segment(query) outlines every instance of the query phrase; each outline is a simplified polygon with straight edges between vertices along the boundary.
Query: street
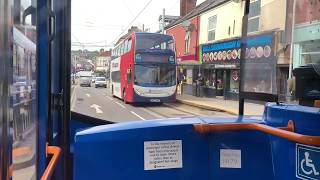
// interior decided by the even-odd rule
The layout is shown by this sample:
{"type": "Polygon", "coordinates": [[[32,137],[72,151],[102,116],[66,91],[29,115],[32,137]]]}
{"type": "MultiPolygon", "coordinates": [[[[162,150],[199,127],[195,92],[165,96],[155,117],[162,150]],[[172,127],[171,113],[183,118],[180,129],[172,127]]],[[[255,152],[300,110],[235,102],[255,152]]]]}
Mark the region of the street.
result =
{"type": "Polygon", "coordinates": [[[178,103],[166,103],[161,105],[147,104],[126,104],[120,99],[111,96],[108,88],[81,87],[78,85],[76,85],[71,96],[71,110],[82,114],[102,119],[113,122],[124,122],[140,120],[160,119],[175,118],[179,117],[196,116],[227,116],[228,114],[221,112],[212,111],[186,105],[178,103]]]}

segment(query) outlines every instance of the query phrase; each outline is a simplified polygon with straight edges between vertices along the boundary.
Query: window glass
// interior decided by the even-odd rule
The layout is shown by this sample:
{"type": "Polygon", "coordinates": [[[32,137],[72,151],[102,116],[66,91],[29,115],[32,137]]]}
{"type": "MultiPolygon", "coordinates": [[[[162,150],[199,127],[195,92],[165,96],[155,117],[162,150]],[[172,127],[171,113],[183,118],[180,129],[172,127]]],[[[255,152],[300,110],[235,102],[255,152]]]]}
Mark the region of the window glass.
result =
{"type": "Polygon", "coordinates": [[[239,70],[231,70],[231,72],[230,77],[231,75],[230,82],[230,92],[233,93],[239,93],[239,84],[240,74],[239,70]]]}
{"type": "Polygon", "coordinates": [[[136,33],[136,50],[140,49],[167,49],[175,51],[174,50],[174,42],[172,36],[160,34],[146,33],[136,33]]]}
{"type": "Polygon", "coordinates": [[[120,51],[120,57],[123,53],[123,44],[121,43],[119,47],[120,51]]]}
{"type": "Polygon", "coordinates": [[[107,79],[103,77],[98,77],[94,79],[97,81],[105,81],[107,79]]]}
{"type": "Polygon", "coordinates": [[[119,71],[115,71],[111,72],[111,78],[112,82],[120,82],[121,78],[121,72],[119,71]]]}
{"type": "Polygon", "coordinates": [[[248,22],[248,33],[258,31],[259,29],[259,24],[260,20],[259,17],[257,17],[255,18],[249,19],[248,22]]]}
{"type": "Polygon", "coordinates": [[[317,40],[313,41],[308,41],[301,43],[301,53],[302,63],[300,64],[305,65],[315,63],[320,63],[320,40],[317,40]]]}
{"type": "Polygon", "coordinates": [[[209,30],[214,29],[216,28],[217,18],[216,14],[215,16],[210,17],[208,21],[208,28],[209,30]]]}
{"type": "Polygon", "coordinates": [[[175,66],[169,65],[137,65],[135,66],[134,77],[134,82],[136,85],[143,86],[171,86],[175,85],[176,81],[176,70],[175,66]]]}
{"type": "Polygon", "coordinates": [[[248,23],[248,33],[258,31],[259,29],[260,18],[261,10],[261,0],[252,0],[250,4],[249,18],[248,23]]]}
{"type": "MultiPolygon", "coordinates": [[[[108,8],[119,9],[116,2],[110,6],[103,6],[105,15],[99,15],[100,11],[88,13],[91,18],[82,17],[83,10],[79,8],[80,13],[72,16],[72,22],[86,26],[90,25],[90,31],[82,32],[76,26],[71,29],[85,47],[81,48],[83,53],[77,60],[75,64],[87,64],[92,62],[95,66],[95,72],[98,68],[94,57],[90,56],[91,52],[99,51],[102,46],[107,49],[117,42],[113,55],[117,56],[129,51],[134,47],[134,52],[131,52],[120,58],[112,57],[113,61],[103,68],[107,82],[122,82],[113,84],[107,83],[107,89],[83,87],[76,86],[74,92],[74,107],[80,112],[106,118],[111,121],[118,118],[122,120],[130,119],[130,112],[117,117],[110,113],[109,108],[119,111],[133,110],[142,117],[151,119],[155,117],[141,112],[133,106],[125,104],[127,110],[119,109],[110,102],[123,100],[123,93],[126,92],[128,102],[147,102],[154,99],[167,100],[175,90],[174,86],[177,80],[186,82],[180,89],[182,93],[201,97],[203,92],[213,96],[224,96],[223,99],[229,99],[231,93],[235,99],[238,95],[245,94],[267,93],[273,95],[279,92],[287,99],[289,92],[287,86],[288,78],[293,77],[289,62],[293,62],[293,69],[301,65],[308,65],[319,62],[320,42],[319,25],[320,15],[319,0],[253,0],[247,1],[250,6],[247,27],[242,27],[245,1],[220,1],[213,8],[214,4],[198,9],[203,12],[200,16],[201,21],[195,17],[185,16],[183,21],[174,21],[176,13],[165,17],[167,34],[153,33],[146,32],[161,32],[156,21],[151,24],[142,19],[151,13],[143,13],[139,19],[126,28],[131,19],[112,18],[124,12],[111,13],[108,8]],[[95,108],[90,108],[92,104],[99,105],[104,113],[96,113],[95,108]],[[245,39],[241,39],[242,29],[246,29],[248,33],[245,39]],[[181,68],[183,75],[175,76],[175,70],[181,68]],[[241,90],[246,93],[239,93],[240,68],[241,70],[241,90]],[[204,89],[197,89],[197,79],[199,84],[206,85],[204,89]],[[193,36],[198,37],[199,42],[193,42],[193,36]],[[241,50],[241,42],[247,47],[241,50]],[[120,99],[110,100],[114,95],[120,99]],[[191,53],[197,46],[197,53],[191,53]],[[204,52],[203,46],[209,47],[204,52]],[[128,71],[130,64],[132,72],[128,71]],[[91,17],[103,17],[97,19],[91,17]],[[104,32],[99,34],[98,30],[104,32]],[[101,98],[106,96],[111,98],[101,98]],[[140,89],[136,89],[138,85],[140,89]]],[[[22,51],[17,46],[13,51],[19,56],[26,56],[27,52],[22,51]]],[[[24,66],[17,58],[13,64],[24,66]]],[[[160,13],[162,9],[168,7],[153,7],[160,13]]],[[[85,3],[81,1],[72,1],[76,5],[85,3]]],[[[143,3],[137,1],[133,3],[140,4],[143,8],[143,3]]],[[[87,3],[86,7],[97,3],[87,3]]],[[[98,3],[104,4],[104,0],[98,3]]],[[[92,9],[87,7],[86,11],[92,9]]]]}
{"type": "Polygon", "coordinates": [[[127,53],[128,51],[128,43],[127,39],[124,43],[124,53],[127,53]]]}
{"type": "Polygon", "coordinates": [[[216,40],[215,39],[215,30],[210,30],[212,31],[208,31],[208,41],[216,40]]]}
{"type": "Polygon", "coordinates": [[[216,28],[217,20],[217,15],[213,16],[208,19],[208,41],[216,40],[215,39],[216,28]]]}
{"type": "MultiPolygon", "coordinates": [[[[37,1],[25,0],[12,6],[15,17],[12,29],[13,37],[13,48],[12,71],[12,85],[10,89],[11,97],[12,101],[11,102],[12,121],[10,124],[12,125],[13,151],[12,161],[14,169],[13,172],[13,179],[23,180],[36,179],[36,173],[37,165],[36,161],[37,153],[37,110],[38,112],[37,103],[37,50],[36,43],[37,45],[36,12],[37,1]]],[[[18,3],[15,0],[14,3],[18,3]]]]}
{"type": "Polygon", "coordinates": [[[128,41],[128,51],[130,51],[132,46],[132,40],[130,38],[128,41]]]}
{"type": "Polygon", "coordinates": [[[187,31],[185,37],[185,53],[189,53],[190,51],[190,31],[187,31]]]}
{"type": "Polygon", "coordinates": [[[249,18],[253,17],[260,16],[261,10],[261,0],[252,0],[250,5],[249,18]]]}

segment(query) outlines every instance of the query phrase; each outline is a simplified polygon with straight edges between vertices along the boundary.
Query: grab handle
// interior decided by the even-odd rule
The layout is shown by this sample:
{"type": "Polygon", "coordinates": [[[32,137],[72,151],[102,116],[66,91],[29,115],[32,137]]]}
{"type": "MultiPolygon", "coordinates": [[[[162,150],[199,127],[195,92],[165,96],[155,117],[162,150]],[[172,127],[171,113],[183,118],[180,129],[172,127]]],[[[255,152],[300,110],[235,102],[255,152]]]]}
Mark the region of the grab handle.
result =
{"type": "Polygon", "coordinates": [[[200,133],[207,133],[219,131],[227,131],[246,130],[255,130],[263,132],[277,136],[286,139],[303,144],[312,145],[320,145],[320,136],[312,136],[304,135],[293,132],[294,130],[294,126],[293,121],[289,120],[287,127],[281,128],[277,128],[268,126],[263,124],[253,123],[239,123],[217,124],[195,124],[193,125],[196,131],[200,133]]]}
{"type": "Polygon", "coordinates": [[[47,150],[46,155],[51,154],[53,155],[50,161],[45,170],[44,174],[42,175],[41,180],[47,180],[51,179],[51,177],[53,173],[59,158],[59,157],[61,153],[61,148],[56,146],[48,146],[47,144],[46,152],[47,150]]]}

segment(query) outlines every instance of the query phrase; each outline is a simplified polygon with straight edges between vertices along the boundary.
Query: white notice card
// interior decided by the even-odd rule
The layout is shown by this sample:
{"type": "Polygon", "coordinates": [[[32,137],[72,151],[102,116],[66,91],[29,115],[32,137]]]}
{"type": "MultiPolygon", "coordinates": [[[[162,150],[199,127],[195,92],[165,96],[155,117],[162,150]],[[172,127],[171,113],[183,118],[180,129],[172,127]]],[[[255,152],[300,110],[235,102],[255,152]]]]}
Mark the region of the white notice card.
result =
{"type": "Polygon", "coordinates": [[[183,167],[182,162],[182,141],[180,140],[166,140],[164,141],[148,141],[144,142],[144,170],[169,169],[172,168],[181,168],[183,167]]]}
{"type": "Polygon", "coordinates": [[[222,149],[221,149],[220,150],[220,168],[241,168],[241,150],[222,149]]]}

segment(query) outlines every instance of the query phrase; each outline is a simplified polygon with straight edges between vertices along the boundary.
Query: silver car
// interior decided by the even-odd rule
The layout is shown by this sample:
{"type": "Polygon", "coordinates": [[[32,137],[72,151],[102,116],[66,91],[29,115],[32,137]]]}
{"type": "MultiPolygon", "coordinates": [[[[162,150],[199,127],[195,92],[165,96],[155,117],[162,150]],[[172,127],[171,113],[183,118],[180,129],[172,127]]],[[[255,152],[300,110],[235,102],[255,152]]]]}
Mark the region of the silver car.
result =
{"type": "Polygon", "coordinates": [[[95,88],[99,87],[103,87],[106,88],[107,86],[107,82],[105,77],[96,77],[95,82],[95,88]]]}
{"type": "Polygon", "coordinates": [[[80,78],[80,86],[86,86],[91,87],[91,83],[92,79],[93,78],[84,76],[80,78]]]}

